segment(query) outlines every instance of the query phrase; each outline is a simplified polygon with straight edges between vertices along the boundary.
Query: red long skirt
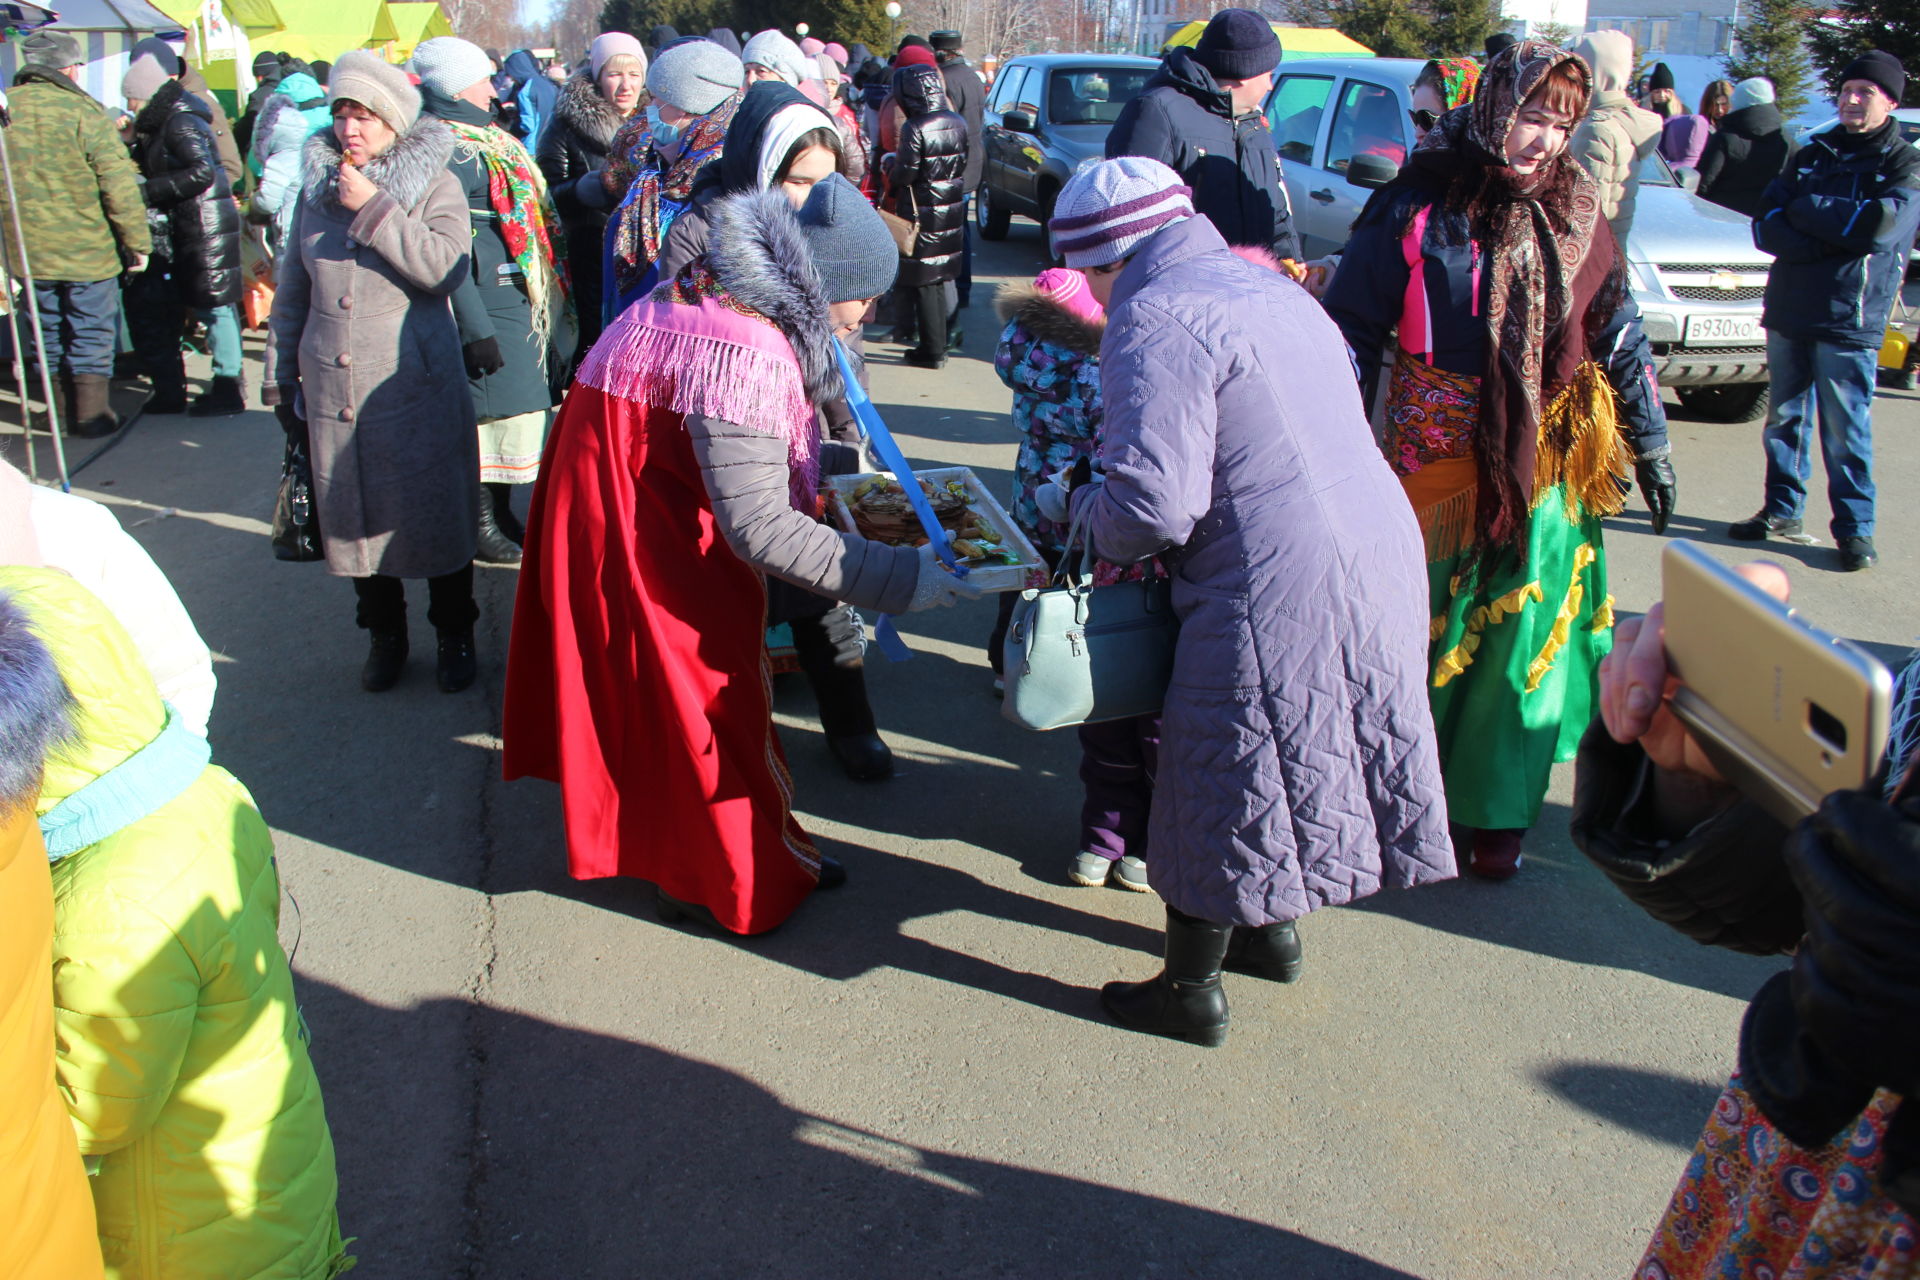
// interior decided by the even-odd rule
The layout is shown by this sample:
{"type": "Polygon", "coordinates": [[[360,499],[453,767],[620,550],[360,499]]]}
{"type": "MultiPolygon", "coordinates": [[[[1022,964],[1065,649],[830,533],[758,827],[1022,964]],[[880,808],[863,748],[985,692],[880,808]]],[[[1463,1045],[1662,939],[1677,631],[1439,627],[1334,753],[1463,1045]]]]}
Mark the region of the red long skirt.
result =
{"type": "Polygon", "coordinates": [[[791,813],[792,785],[773,725],[764,640],[766,596],[763,578],[730,550],[718,531],[681,416],[615,397],[582,383],[572,388],[549,439],[531,506],[509,653],[504,720],[504,775],[556,780],[562,789],[570,871],[576,879],[627,876],[650,880],[676,899],[705,905],[726,928],[748,935],[772,929],[787,918],[818,882],[819,854],[791,813]]]}

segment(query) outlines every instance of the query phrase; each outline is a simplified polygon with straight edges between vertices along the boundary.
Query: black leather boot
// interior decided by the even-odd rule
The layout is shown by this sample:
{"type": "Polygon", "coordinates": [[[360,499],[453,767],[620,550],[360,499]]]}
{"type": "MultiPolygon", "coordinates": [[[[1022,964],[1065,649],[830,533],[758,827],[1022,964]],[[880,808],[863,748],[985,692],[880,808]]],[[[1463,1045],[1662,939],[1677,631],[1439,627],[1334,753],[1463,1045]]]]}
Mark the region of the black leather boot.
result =
{"type": "Polygon", "coordinates": [[[518,564],[522,559],[521,547],[507,537],[497,522],[492,497],[483,486],[478,505],[478,539],[475,560],[491,564],[518,564]]]}
{"type": "Polygon", "coordinates": [[[110,384],[107,376],[94,374],[62,375],[70,379],[71,392],[67,420],[62,424],[67,434],[82,438],[102,438],[114,434],[122,424],[110,406],[110,384]]]}
{"type": "Polygon", "coordinates": [[[850,780],[877,781],[893,777],[894,763],[891,750],[878,734],[863,675],[859,649],[844,605],[820,617],[791,620],[796,657],[815,694],[828,748],[850,780]]]}
{"type": "Polygon", "coordinates": [[[1224,968],[1284,983],[1298,981],[1303,967],[1303,953],[1294,921],[1260,927],[1234,927],[1224,962],[1224,968]]]}
{"type": "Polygon", "coordinates": [[[472,627],[457,631],[437,631],[437,661],[436,672],[438,687],[444,693],[458,693],[472,685],[477,676],[477,658],[472,627]]]}
{"type": "Polygon", "coordinates": [[[368,692],[384,692],[394,687],[401,675],[409,650],[407,631],[403,629],[396,632],[371,631],[370,651],[362,673],[362,688],[368,692]]]}
{"type": "Polygon", "coordinates": [[[1147,982],[1108,982],[1101,991],[1101,1004],[1120,1025],[1143,1032],[1187,1039],[1211,1048],[1224,1043],[1230,1015],[1221,982],[1221,964],[1232,937],[1233,927],[1203,921],[1167,906],[1164,972],[1147,982]]]}
{"type": "Polygon", "coordinates": [[[516,544],[525,547],[525,528],[513,511],[511,497],[513,486],[503,483],[490,482],[483,485],[483,505],[490,499],[495,523],[505,537],[516,544]]]}
{"type": "Polygon", "coordinates": [[[187,411],[190,417],[201,418],[234,416],[245,412],[247,407],[243,389],[239,378],[222,376],[212,378],[205,391],[191,402],[187,411]]]}

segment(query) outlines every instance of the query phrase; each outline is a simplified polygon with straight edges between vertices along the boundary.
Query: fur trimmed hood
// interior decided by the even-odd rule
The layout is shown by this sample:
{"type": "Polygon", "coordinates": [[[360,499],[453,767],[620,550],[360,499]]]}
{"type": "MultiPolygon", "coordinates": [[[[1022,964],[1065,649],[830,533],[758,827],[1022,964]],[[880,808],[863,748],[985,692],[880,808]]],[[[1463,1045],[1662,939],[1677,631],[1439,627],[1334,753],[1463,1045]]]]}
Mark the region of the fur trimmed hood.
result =
{"type": "Polygon", "coordinates": [[[1001,288],[996,299],[996,309],[1003,322],[1018,322],[1039,341],[1063,348],[1083,357],[1098,357],[1106,326],[1105,320],[1089,321],[1075,315],[1028,283],[1019,283],[1001,288]]]}
{"type": "MultiPolygon", "coordinates": [[[[372,160],[362,172],[378,187],[408,211],[416,207],[439,174],[445,171],[454,149],[454,137],[444,121],[423,114],[387,151],[372,160]]],[[[320,128],[307,139],[302,152],[301,199],[308,201],[334,200],[343,150],[332,128],[320,128]]]]}
{"type": "Polygon", "coordinates": [[[723,198],[711,204],[707,264],[720,284],[734,300],[772,321],[788,340],[799,365],[806,394],[817,408],[843,398],[844,392],[832,351],[829,306],[794,210],[784,196],[774,192],[753,192],[723,198]]]}
{"type": "Polygon", "coordinates": [[[591,77],[583,73],[576,73],[561,86],[554,114],[555,121],[564,123],[591,145],[589,149],[605,154],[615,134],[626,119],[602,92],[591,77]]]}

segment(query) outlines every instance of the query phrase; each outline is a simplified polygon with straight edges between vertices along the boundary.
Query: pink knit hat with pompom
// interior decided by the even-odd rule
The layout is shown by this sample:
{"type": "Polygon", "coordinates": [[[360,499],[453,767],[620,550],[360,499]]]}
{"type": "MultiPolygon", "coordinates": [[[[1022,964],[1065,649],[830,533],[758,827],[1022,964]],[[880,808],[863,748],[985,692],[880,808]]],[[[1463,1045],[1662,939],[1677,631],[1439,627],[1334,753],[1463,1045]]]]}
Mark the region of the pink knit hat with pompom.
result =
{"type": "Polygon", "coordinates": [[[1036,292],[1086,322],[1100,322],[1104,317],[1104,309],[1094,296],[1082,271],[1067,268],[1052,268],[1041,273],[1033,282],[1036,292]]]}

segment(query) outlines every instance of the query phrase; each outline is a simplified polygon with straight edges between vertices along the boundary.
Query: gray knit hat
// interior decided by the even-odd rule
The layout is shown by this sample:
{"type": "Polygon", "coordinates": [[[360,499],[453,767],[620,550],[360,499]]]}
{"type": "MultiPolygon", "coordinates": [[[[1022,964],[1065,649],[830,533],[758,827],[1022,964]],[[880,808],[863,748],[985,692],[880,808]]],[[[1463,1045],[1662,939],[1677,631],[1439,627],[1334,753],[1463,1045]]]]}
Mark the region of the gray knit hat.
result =
{"type": "Polygon", "coordinates": [[[364,107],[398,133],[405,133],[416,123],[420,109],[420,95],[402,69],[365,50],[353,50],[343,54],[333,66],[328,88],[327,101],[330,109],[340,101],[352,101],[364,107]]]}
{"type": "Polygon", "coordinates": [[[122,81],[122,95],[129,101],[147,101],[153,98],[162,85],[170,78],[166,70],[152,54],[143,54],[132,62],[122,81]]]}
{"type": "Polygon", "coordinates": [[[1739,110],[1758,105],[1775,103],[1776,97],[1775,88],[1770,80],[1761,76],[1755,76],[1741,81],[1734,87],[1730,110],[1739,110]]]}
{"type": "Polygon", "coordinates": [[[741,60],[708,39],[696,39],[661,50],[655,57],[647,72],[647,87],[652,97],[695,115],[707,115],[742,88],[745,72],[741,60]]]}
{"type": "Polygon", "coordinates": [[[407,66],[424,87],[432,88],[446,98],[453,98],[481,81],[490,79],[494,73],[492,61],[481,47],[463,39],[449,36],[429,39],[418,44],[407,66]]]}
{"type": "Polygon", "coordinates": [[[72,36],[62,31],[43,29],[32,32],[21,41],[20,52],[21,62],[58,70],[82,64],[84,60],[80,45],[72,36]]]}
{"type": "Polygon", "coordinates": [[[804,80],[813,77],[816,70],[797,44],[776,29],[768,29],[757,34],[745,43],[741,56],[742,63],[753,63],[766,67],[795,88],[804,80]]]}
{"type": "Polygon", "coordinates": [[[892,288],[898,271],[899,251],[877,211],[844,176],[835,174],[816,185],[797,216],[829,303],[875,298],[892,288]]]}

